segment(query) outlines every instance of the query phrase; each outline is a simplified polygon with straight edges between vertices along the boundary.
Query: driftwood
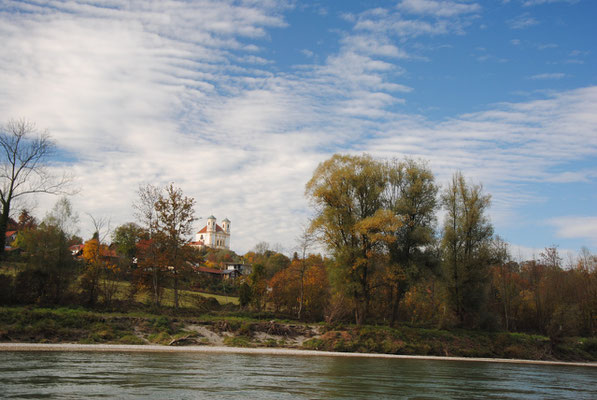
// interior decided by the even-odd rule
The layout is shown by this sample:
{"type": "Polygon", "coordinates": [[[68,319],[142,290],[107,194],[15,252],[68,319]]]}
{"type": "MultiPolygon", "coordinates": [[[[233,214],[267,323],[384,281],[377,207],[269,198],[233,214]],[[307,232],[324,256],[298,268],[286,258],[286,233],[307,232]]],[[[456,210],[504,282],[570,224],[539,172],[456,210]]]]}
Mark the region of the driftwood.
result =
{"type": "Polygon", "coordinates": [[[197,340],[193,337],[190,335],[185,335],[185,336],[171,340],[168,344],[170,346],[177,346],[189,344],[196,344],[197,340]]]}

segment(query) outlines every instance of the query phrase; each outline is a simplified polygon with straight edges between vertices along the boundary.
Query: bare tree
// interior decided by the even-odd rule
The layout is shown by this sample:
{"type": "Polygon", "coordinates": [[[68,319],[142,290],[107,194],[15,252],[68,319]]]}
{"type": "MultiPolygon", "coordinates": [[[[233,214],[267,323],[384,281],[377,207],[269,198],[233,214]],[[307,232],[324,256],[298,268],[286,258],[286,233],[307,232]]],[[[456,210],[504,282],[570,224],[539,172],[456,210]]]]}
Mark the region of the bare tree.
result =
{"type": "Polygon", "coordinates": [[[161,272],[157,264],[157,250],[156,245],[153,239],[154,227],[156,220],[156,204],[161,195],[161,188],[150,184],[140,185],[137,193],[139,197],[133,204],[134,213],[141,226],[146,229],[149,235],[149,247],[147,250],[143,264],[149,263],[148,267],[152,270],[152,277],[151,282],[153,299],[156,307],[160,307],[161,280],[160,278],[161,272]]]}
{"type": "Polygon", "coordinates": [[[297,239],[297,247],[301,254],[299,255],[301,256],[299,272],[300,285],[299,302],[299,306],[297,314],[297,318],[300,320],[302,316],[302,312],[304,307],[304,283],[306,270],[308,269],[306,261],[308,249],[312,247],[314,240],[314,233],[306,226],[305,228],[304,226],[300,235],[297,239]]]}
{"type": "Polygon", "coordinates": [[[91,214],[87,213],[92,222],[94,229],[92,236],[98,240],[100,244],[104,244],[111,231],[111,227],[110,229],[111,222],[110,218],[102,217],[95,217],[91,214]]]}
{"type": "Polygon", "coordinates": [[[54,151],[55,145],[46,131],[40,132],[33,123],[23,119],[9,121],[4,127],[0,128],[0,201],[2,208],[0,216],[0,256],[4,254],[7,223],[9,218],[12,202],[25,195],[36,193],[49,193],[53,194],[62,193],[70,180],[66,174],[56,178],[46,167],[47,163],[54,151]]]}
{"type": "Polygon", "coordinates": [[[133,204],[134,213],[139,222],[147,231],[151,239],[156,218],[156,213],[155,206],[161,194],[161,188],[150,184],[140,185],[137,193],[139,197],[133,204]]]}

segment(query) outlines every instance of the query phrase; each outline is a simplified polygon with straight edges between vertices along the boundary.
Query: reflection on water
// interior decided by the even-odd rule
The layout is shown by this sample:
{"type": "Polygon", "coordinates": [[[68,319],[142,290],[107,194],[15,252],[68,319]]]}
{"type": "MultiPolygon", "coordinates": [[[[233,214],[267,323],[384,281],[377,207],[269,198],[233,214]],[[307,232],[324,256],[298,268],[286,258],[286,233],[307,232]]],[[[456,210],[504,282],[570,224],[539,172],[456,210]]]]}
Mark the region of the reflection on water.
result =
{"type": "Polygon", "coordinates": [[[479,363],[444,361],[352,358],[221,354],[38,352],[0,352],[0,398],[61,398],[66,399],[98,397],[110,398],[177,399],[219,399],[242,398],[269,399],[315,399],[350,398],[354,399],[389,398],[423,399],[466,398],[558,399],[597,399],[597,370],[593,368],[533,365],[479,363]]]}

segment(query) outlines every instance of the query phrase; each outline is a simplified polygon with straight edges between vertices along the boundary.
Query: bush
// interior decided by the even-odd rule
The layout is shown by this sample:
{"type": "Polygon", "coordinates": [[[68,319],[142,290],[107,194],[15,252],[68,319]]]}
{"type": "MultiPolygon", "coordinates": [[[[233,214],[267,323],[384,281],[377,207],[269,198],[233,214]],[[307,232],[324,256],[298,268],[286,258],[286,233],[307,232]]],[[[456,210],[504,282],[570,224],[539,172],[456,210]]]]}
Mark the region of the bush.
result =
{"type": "Polygon", "coordinates": [[[17,302],[21,304],[34,304],[41,301],[43,299],[45,290],[45,283],[48,278],[48,274],[41,270],[37,269],[28,268],[19,272],[16,277],[14,287],[17,302]]]}
{"type": "Polygon", "coordinates": [[[314,339],[310,339],[303,342],[303,348],[311,350],[325,350],[325,343],[322,339],[312,338],[314,339]]]}
{"type": "Polygon", "coordinates": [[[0,273],[0,305],[6,305],[10,304],[14,302],[14,291],[13,280],[12,276],[0,273]]]}
{"type": "Polygon", "coordinates": [[[118,341],[118,343],[123,344],[133,344],[137,345],[138,344],[140,345],[145,343],[145,341],[137,336],[130,334],[121,337],[118,341]]]}
{"type": "Polygon", "coordinates": [[[237,347],[254,347],[252,343],[250,338],[243,336],[237,336],[233,337],[228,337],[224,338],[224,344],[228,346],[237,347]]]}

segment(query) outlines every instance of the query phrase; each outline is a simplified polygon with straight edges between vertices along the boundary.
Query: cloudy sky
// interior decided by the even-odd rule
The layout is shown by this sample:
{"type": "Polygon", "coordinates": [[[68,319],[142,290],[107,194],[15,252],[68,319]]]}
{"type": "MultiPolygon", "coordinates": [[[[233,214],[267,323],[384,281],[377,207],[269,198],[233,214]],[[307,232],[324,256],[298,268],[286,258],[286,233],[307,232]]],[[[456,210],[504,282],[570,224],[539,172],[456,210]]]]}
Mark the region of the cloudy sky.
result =
{"type": "MultiPolygon", "coordinates": [[[[523,252],[532,253],[552,244],[575,251],[584,245],[597,252],[597,174],[597,2],[590,0],[401,0],[397,1],[187,0],[82,0],[14,1],[0,0],[0,115],[3,123],[12,118],[27,118],[52,134],[61,153],[56,163],[73,171],[79,191],[71,200],[81,216],[81,236],[91,235],[87,214],[111,219],[112,227],[134,219],[131,206],[140,183],[162,185],[173,182],[197,201],[198,230],[210,214],[232,220],[232,248],[242,254],[260,241],[278,243],[291,252],[300,229],[311,213],[303,188],[317,165],[335,153],[368,153],[381,158],[410,156],[427,160],[442,185],[458,169],[492,195],[491,218],[497,233],[523,252]]],[[[35,214],[42,217],[56,199],[49,196],[34,199],[35,214]]]]}

